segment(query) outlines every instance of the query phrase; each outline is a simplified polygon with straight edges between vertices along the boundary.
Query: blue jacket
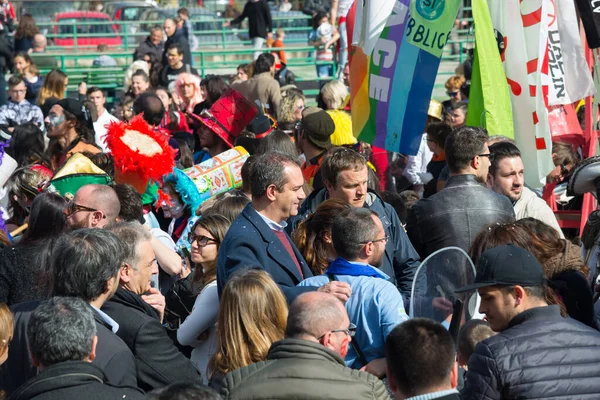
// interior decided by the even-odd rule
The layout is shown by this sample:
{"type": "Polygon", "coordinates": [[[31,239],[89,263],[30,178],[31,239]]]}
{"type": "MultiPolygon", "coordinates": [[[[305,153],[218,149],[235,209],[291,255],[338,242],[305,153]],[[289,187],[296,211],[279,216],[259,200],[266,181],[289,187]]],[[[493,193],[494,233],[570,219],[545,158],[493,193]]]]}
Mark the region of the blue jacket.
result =
{"type": "MultiPolygon", "coordinates": [[[[396,326],[408,319],[402,296],[388,280],[389,277],[373,266],[356,262],[349,262],[339,257],[331,263],[326,274],[309,278],[300,283],[301,286],[311,286],[320,287],[330,282],[329,274],[337,281],[346,282],[351,286],[352,294],[345,305],[350,321],[357,326],[356,335],[354,339],[362,352],[367,362],[380,358],[385,357],[384,345],[387,337],[396,326]],[[345,271],[335,270],[339,265],[346,267],[345,271]]],[[[359,369],[364,366],[353,347],[350,345],[345,360],[347,366],[355,369],[359,369]]]]}
{"type": "MultiPolygon", "coordinates": [[[[383,262],[379,269],[390,277],[390,282],[394,283],[407,300],[409,299],[416,270],[420,264],[420,258],[410,241],[395,210],[390,204],[386,203],[373,192],[369,191],[366,197],[364,207],[377,213],[383,225],[386,234],[389,238],[386,247],[383,262]]],[[[319,204],[328,198],[327,190],[324,188],[319,191],[312,193],[302,204],[297,216],[291,218],[288,222],[288,233],[293,232],[300,222],[307,218],[309,214],[315,211],[319,204]]]]}
{"type": "MultiPolygon", "coordinates": [[[[295,287],[302,279],[296,265],[279,239],[252,206],[252,204],[248,204],[243,211],[232,224],[225,237],[219,249],[217,263],[217,279],[219,296],[229,278],[237,271],[244,268],[260,268],[269,273],[273,279],[279,286],[290,303],[297,296],[302,293],[315,290],[317,288],[295,287]]],[[[305,279],[313,275],[302,255],[291,241],[290,242],[301,267],[305,279]]]]}

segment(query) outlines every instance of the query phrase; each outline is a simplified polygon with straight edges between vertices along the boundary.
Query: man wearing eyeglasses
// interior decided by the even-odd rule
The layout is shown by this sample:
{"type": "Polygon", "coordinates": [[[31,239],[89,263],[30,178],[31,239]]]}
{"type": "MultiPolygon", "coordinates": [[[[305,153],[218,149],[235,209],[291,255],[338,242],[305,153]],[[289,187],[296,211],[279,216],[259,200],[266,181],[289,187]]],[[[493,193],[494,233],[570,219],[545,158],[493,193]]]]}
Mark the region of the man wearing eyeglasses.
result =
{"type": "Polygon", "coordinates": [[[23,78],[19,75],[14,75],[8,80],[9,94],[10,100],[7,104],[0,107],[0,125],[8,126],[8,130],[12,132],[16,126],[22,125],[30,122],[35,124],[40,130],[45,131],[44,117],[40,108],[26,100],[27,89],[23,78]]]}
{"type": "Polygon", "coordinates": [[[115,222],[120,211],[120,205],[119,200],[115,192],[111,187],[105,185],[90,184],[81,187],[76,193],[74,197],[68,204],[64,211],[68,224],[72,230],[83,228],[103,228],[115,222]]]}
{"type": "Polygon", "coordinates": [[[487,143],[488,135],[485,129],[473,127],[462,127],[452,131],[447,138],[445,145],[445,155],[450,174],[444,189],[430,197],[419,201],[409,211],[406,228],[410,240],[423,259],[437,250],[450,246],[456,246],[468,252],[475,237],[483,227],[495,223],[510,223],[516,219],[511,202],[504,196],[499,195],[484,186],[488,175],[491,154],[487,143]]]}
{"type": "Polygon", "coordinates": [[[345,305],[351,322],[359,327],[353,340],[351,348],[345,358],[346,365],[354,369],[364,370],[381,378],[385,377],[385,340],[394,327],[408,319],[401,294],[389,280],[389,276],[378,269],[382,263],[388,238],[381,221],[375,212],[365,208],[351,208],[342,212],[333,220],[332,235],[333,246],[338,256],[330,265],[323,275],[306,279],[298,286],[320,286],[332,281],[348,282],[352,290],[352,295],[345,305]]]}
{"type": "Polygon", "coordinates": [[[271,347],[265,361],[238,369],[225,377],[221,392],[224,398],[265,399],[279,398],[312,399],[322,398],[346,400],[351,399],[390,399],[382,381],[373,375],[362,371],[356,371],[344,366],[344,358],[348,352],[356,327],[351,323],[342,303],[330,294],[311,292],[297,297],[290,307],[286,330],[284,339],[274,343],[271,347]]]}

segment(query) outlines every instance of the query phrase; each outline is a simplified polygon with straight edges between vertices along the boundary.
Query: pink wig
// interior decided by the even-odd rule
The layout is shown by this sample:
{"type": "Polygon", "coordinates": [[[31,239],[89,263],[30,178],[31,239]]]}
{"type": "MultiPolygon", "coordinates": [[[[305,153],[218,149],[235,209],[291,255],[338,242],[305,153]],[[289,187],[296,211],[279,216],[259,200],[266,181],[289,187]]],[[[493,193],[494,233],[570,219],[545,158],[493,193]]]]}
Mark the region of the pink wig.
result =
{"type": "Polygon", "coordinates": [[[188,73],[180,73],[177,77],[175,84],[175,89],[176,93],[182,100],[184,105],[187,112],[192,113],[195,106],[203,101],[200,89],[200,84],[201,80],[198,76],[188,73]],[[190,84],[190,83],[194,85],[194,96],[190,99],[186,99],[183,95],[183,85],[186,84],[190,84]]]}

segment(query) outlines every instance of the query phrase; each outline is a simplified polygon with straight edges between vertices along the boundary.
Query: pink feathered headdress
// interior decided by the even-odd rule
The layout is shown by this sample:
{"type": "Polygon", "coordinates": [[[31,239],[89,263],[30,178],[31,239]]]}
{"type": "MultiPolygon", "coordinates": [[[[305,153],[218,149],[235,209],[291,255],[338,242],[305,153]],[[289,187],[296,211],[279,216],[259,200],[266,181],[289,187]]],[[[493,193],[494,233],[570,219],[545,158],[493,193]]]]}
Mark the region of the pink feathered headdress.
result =
{"type": "Polygon", "coordinates": [[[175,82],[175,89],[176,93],[182,100],[186,107],[186,112],[192,113],[195,106],[203,101],[200,89],[200,84],[201,80],[198,76],[188,73],[180,73],[175,82]],[[193,98],[187,101],[183,96],[183,84],[193,84],[195,89],[193,98]]]}

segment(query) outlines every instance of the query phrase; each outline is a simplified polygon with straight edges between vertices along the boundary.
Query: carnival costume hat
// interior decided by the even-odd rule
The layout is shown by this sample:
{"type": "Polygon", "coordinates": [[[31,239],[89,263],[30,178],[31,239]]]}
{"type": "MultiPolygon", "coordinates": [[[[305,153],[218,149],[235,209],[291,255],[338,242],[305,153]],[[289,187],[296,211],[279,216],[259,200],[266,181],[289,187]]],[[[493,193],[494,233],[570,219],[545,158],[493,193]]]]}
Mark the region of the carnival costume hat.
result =
{"type": "Polygon", "coordinates": [[[440,121],[442,121],[443,117],[442,118],[443,107],[442,105],[439,101],[431,99],[429,104],[428,111],[428,116],[432,117],[440,121]]]}
{"type": "Polygon", "coordinates": [[[136,116],[129,122],[111,122],[107,127],[107,133],[105,141],[113,156],[115,169],[115,182],[120,183],[128,183],[134,186],[139,193],[143,195],[150,181],[160,182],[164,175],[171,173],[175,165],[176,150],[169,146],[169,139],[168,134],[154,128],[147,123],[141,114],[136,116]]]}
{"type": "Polygon", "coordinates": [[[212,106],[209,110],[203,110],[200,115],[190,114],[193,118],[206,126],[218,136],[231,148],[233,148],[235,140],[258,113],[257,107],[244,98],[239,92],[234,89],[228,89],[212,106]]]}
{"type": "Polygon", "coordinates": [[[571,196],[583,194],[589,192],[594,194],[598,197],[600,193],[600,156],[595,156],[584,160],[575,168],[568,183],[567,190],[567,194],[571,196]]]}
{"type": "Polygon", "coordinates": [[[107,185],[111,182],[111,178],[107,173],[97,166],[87,157],[80,153],[76,153],[68,159],[65,163],[56,173],[45,190],[51,192],[55,192],[68,200],[72,199],[77,191],[83,186],[90,184],[96,184],[107,185]]]}

